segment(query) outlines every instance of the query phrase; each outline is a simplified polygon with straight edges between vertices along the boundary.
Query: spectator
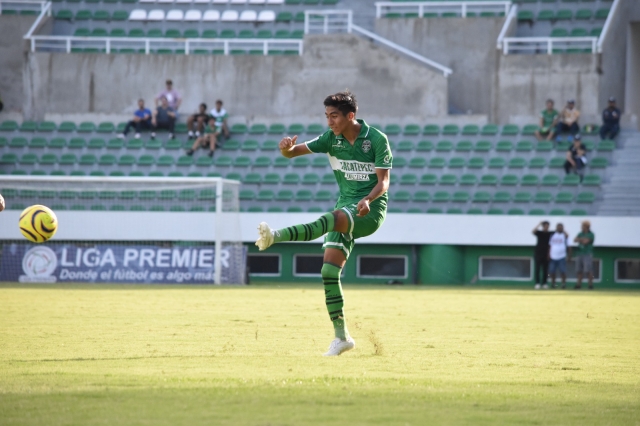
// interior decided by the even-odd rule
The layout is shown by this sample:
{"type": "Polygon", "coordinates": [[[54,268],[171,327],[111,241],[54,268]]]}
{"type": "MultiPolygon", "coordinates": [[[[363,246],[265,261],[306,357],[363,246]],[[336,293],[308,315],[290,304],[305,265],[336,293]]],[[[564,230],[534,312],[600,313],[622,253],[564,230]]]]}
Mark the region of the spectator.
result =
{"type": "Polygon", "coordinates": [[[217,135],[215,132],[215,127],[210,126],[215,123],[211,121],[205,126],[205,130],[203,135],[198,137],[191,148],[185,152],[188,155],[192,155],[199,147],[205,148],[209,147],[209,157],[213,157],[215,150],[217,146],[217,135]]]}
{"type": "Polygon", "coordinates": [[[566,264],[567,260],[570,260],[571,253],[571,249],[568,245],[568,236],[564,231],[563,224],[559,223],[556,226],[556,231],[551,236],[549,242],[549,252],[548,257],[550,261],[549,266],[549,272],[552,282],[552,287],[556,289],[556,271],[560,273],[562,281],[561,289],[565,289],[566,285],[566,264]]]}
{"type": "Polygon", "coordinates": [[[148,130],[152,127],[151,122],[151,111],[145,107],[144,100],[139,98],[138,103],[138,108],[135,112],[132,120],[128,122],[122,134],[117,137],[124,139],[131,127],[134,127],[136,132],[134,137],[139,140],[141,130],[144,129],[148,130]]]}
{"type": "Polygon", "coordinates": [[[579,131],[579,127],[578,120],[580,116],[580,112],[575,108],[575,101],[572,99],[570,99],[565,107],[560,114],[557,124],[555,133],[559,139],[561,134],[567,132],[571,133],[571,135],[576,135],[579,131]]]}
{"type": "Polygon", "coordinates": [[[614,97],[610,97],[608,103],[608,107],[603,111],[602,116],[603,122],[602,126],[600,130],[600,135],[601,139],[614,139],[619,132],[620,128],[619,124],[620,116],[621,115],[620,110],[616,106],[616,100],[614,97]]]}
{"type": "Polygon", "coordinates": [[[227,139],[229,136],[229,131],[227,123],[228,114],[224,108],[222,108],[223,103],[222,100],[216,100],[215,108],[210,111],[211,120],[210,120],[210,126],[215,127],[217,137],[222,132],[227,139]],[[213,120],[214,126],[211,122],[213,120]]]}
{"type": "Polygon", "coordinates": [[[542,110],[540,119],[539,129],[535,133],[536,138],[540,141],[545,139],[549,141],[553,139],[554,133],[554,128],[557,124],[558,116],[558,111],[554,107],[554,101],[549,98],[546,102],[546,109],[542,110]]]}
{"type": "Polygon", "coordinates": [[[169,135],[170,139],[175,139],[174,130],[176,118],[176,114],[174,110],[169,106],[167,98],[163,95],[161,98],[161,105],[157,107],[153,113],[152,120],[152,128],[151,139],[155,139],[156,135],[156,131],[158,128],[167,129],[170,133],[169,135]]]}
{"type": "Polygon", "coordinates": [[[169,106],[173,109],[174,113],[178,111],[182,101],[180,94],[173,88],[172,80],[168,79],[166,81],[166,89],[160,92],[155,99],[156,106],[160,106],[162,97],[166,98],[169,106]]]}
{"type": "Polygon", "coordinates": [[[553,232],[549,231],[549,221],[543,221],[534,228],[532,232],[537,238],[537,242],[535,250],[534,265],[535,285],[534,289],[540,289],[542,284],[542,289],[548,289],[547,281],[549,261],[548,256],[550,238],[553,232]],[[542,277],[539,276],[542,271],[542,277]]]}
{"type": "Polygon", "coordinates": [[[595,236],[590,229],[590,221],[583,221],[581,225],[581,231],[573,241],[579,243],[576,252],[576,264],[577,282],[574,288],[577,289],[581,289],[582,281],[584,273],[588,274],[588,288],[593,291],[593,272],[592,268],[593,260],[593,244],[595,236]]]}
{"type": "Polygon", "coordinates": [[[584,170],[587,163],[586,152],[586,147],[581,141],[581,135],[576,133],[572,144],[569,148],[566,155],[566,160],[564,164],[564,168],[567,175],[574,172],[580,176],[580,182],[582,182],[584,175],[584,170]]]}
{"type": "Polygon", "coordinates": [[[209,119],[209,115],[207,113],[207,105],[204,103],[200,103],[198,112],[197,112],[187,118],[188,138],[191,139],[196,138],[200,136],[200,134],[204,132],[204,128],[207,123],[209,119]],[[194,133],[194,124],[195,122],[197,127],[194,133]]]}

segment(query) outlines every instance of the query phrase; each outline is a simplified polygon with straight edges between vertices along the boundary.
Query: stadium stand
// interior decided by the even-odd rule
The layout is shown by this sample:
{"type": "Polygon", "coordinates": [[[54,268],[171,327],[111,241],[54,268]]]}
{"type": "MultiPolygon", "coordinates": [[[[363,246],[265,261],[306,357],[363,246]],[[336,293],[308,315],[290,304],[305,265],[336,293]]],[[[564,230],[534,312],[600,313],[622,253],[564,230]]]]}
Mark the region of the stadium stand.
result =
{"type": "MultiPolygon", "coordinates": [[[[79,123],[23,122],[5,121],[0,124],[0,173],[13,174],[116,176],[221,176],[242,181],[241,206],[246,211],[330,210],[337,197],[335,180],[325,156],[300,157],[289,161],[277,153],[277,140],[287,131],[305,129],[302,139],[315,137],[324,126],[274,123],[232,126],[232,135],[212,159],[205,155],[185,156],[184,151],[192,142],[186,141],[184,124],[179,126],[177,140],[166,140],[166,134],[159,134],[158,140],[140,139],[121,140],[115,137],[125,123],[79,123]]],[[[588,171],[582,184],[576,175],[566,176],[562,167],[567,144],[537,143],[513,125],[457,126],[410,125],[404,126],[389,124],[384,129],[389,130],[394,156],[391,197],[394,212],[419,213],[441,211],[450,213],[491,214],[499,209],[510,214],[539,214],[552,211],[574,214],[596,213],[601,197],[601,184],[615,148],[615,142],[586,137],[584,141],[589,150],[588,171]]],[[[57,209],[91,209],[118,210],[122,205],[119,197],[106,194],[66,194],[48,195],[57,209]]],[[[175,209],[198,210],[208,205],[206,199],[194,193],[163,197],[164,201],[175,201],[175,209]]],[[[34,194],[0,189],[15,210],[27,204],[34,194]]],[[[138,194],[148,199],[154,194],[138,194]]]]}

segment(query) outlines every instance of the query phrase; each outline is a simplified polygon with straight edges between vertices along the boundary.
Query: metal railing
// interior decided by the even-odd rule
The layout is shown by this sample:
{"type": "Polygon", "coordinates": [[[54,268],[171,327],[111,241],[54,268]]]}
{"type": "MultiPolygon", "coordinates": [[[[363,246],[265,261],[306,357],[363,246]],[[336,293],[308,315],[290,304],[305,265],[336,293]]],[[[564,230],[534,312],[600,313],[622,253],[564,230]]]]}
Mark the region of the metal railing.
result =
{"type": "Polygon", "coordinates": [[[611,7],[604,25],[597,43],[597,49],[598,53],[602,53],[602,49],[605,39],[609,32],[612,25],[611,21],[612,22],[615,17],[619,4],[621,0],[615,0],[611,7]]]}
{"type": "Polygon", "coordinates": [[[13,0],[9,1],[5,0],[0,0],[0,15],[3,14],[3,10],[35,12],[38,14],[42,13],[44,9],[47,2],[46,0],[13,0]]]}
{"type": "Polygon", "coordinates": [[[305,34],[324,34],[346,32],[351,33],[352,11],[350,10],[332,10],[312,11],[306,10],[305,15],[304,30],[305,34]]]}
{"type": "Polygon", "coordinates": [[[376,18],[380,18],[385,17],[387,13],[415,14],[419,17],[423,17],[425,13],[454,13],[458,14],[462,17],[466,17],[473,13],[475,15],[482,12],[507,14],[511,5],[511,1],[506,1],[440,1],[418,2],[413,1],[399,2],[384,1],[375,3],[376,9],[376,18]]]}
{"type": "Polygon", "coordinates": [[[503,49],[503,41],[507,34],[507,33],[514,23],[517,25],[517,20],[518,6],[514,3],[510,8],[500,33],[497,40],[497,49],[503,49]]]}
{"type": "Polygon", "coordinates": [[[100,37],[48,36],[30,36],[31,51],[63,52],[69,53],[86,49],[95,49],[99,52],[109,54],[124,49],[133,49],[133,53],[141,53],[148,54],[155,53],[161,49],[168,49],[183,50],[186,55],[195,53],[199,50],[216,51],[221,54],[227,55],[235,53],[234,50],[248,50],[252,53],[260,51],[263,56],[276,51],[296,51],[299,56],[303,54],[303,40],[295,39],[197,39],[154,38],[100,37]]]}
{"type": "Polygon", "coordinates": [[[351,33],[355,32],[393,49],[424,64],[441,71],[446,78],[453,73],[451,69],[414,52],[408,49],[354,24],[352,18],[352,11],[348,10],[330,10],[328,11],[309,11],[305,12],[305,34],[351,33]]]}
{"type": "Polygon", "coordinates": [[[517,53],[545,53],[549,55],[556,53],[564,53],[568,50],[574,50],[575,53],[597,53],[597,37],[504,37],[502,43],[502,50],[505,55],[517,53]]]}

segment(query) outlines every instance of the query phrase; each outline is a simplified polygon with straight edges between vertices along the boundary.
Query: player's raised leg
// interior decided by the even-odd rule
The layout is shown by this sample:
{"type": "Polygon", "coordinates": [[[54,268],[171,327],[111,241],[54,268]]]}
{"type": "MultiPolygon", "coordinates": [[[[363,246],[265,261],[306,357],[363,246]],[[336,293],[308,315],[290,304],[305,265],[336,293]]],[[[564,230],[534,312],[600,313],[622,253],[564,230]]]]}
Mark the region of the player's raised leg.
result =
{"type": "Polygon", "coordinates": [[[255,244],[261,252],[275,243],[297,241],[311,241],[335,230],[339,232],[345,232],[348,228],[348,220],[344,212],[337,210],[336,211],[324,214],[315,221],[310,223],[290,226],[279,230],[272,230],[266,222],[261,222],[258,228],[259,237],[255,244]]]}

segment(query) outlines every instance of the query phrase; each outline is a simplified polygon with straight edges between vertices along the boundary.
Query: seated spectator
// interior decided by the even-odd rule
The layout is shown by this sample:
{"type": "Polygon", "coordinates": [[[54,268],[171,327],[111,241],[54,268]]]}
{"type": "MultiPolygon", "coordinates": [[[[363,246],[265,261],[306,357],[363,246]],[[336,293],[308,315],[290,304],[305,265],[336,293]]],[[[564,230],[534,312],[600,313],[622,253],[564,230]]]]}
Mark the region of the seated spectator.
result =
{"type": "Polygon", "coordinates": [[[582,182],[584,175],[584,169],[587,163],[586,154],[586,147],[581,141],[581,134],[576,134],[572,143],[567,152],[564,167],[566,174],[574,172],[580,176],[580,182],[582,182]]]}
{"type": "Polygon", "coordinates": [[[160,128],[162,129],[166,129],[170,132],[169,136],[171,140],[175,138],[174,131],[176,116],[174,109],[170,107],[166,97],[162,96],[161,99],[161,105],[157,107],[152,116],[152,128],[151,139],[155,139],[156,135],[156,130],[160,128]]]}
{"type": "Polygon", "coordinates": [[[187,118],[188,138],[191,139],[196,138],[200,136],[200,134],[204,132],[204,128],[207,123],[209,119],[209,115],[207,113],[207,105],[204,103],[200,103],[198,112],[197,112],[187,118]],[[194,122],[196,126],[196,128],[194,132],[194,122]]]}
{"type": "Polygon", "coordinates": [[[553,139],[554,133],[554,128],[557,124],[558,116],[558,111],[554,107],[554,101],[549,98],[546,102],[546,109],[542,110],[540,118],[539,130],[535,131],[535,136],[539,141],[545,139],[549,141],[553,139]]]}
{"type": "Polygon", "coordinates": [[[620,128],[619,124],[620,116],[621,115],[620,111],[616,106],[616,100],[613,96],[609,98],[608,107],[603,111],[602,116],[603,123],[600,131],[600,135],[601,139],[614,139],[619,132],[620,128]]]}
{"type": "Polygon", "coordinates": [[[580,131],[579,127],[578,120],[580,116],[580,112],[575,108],[575,101],[572,99],[567,102],[566,106],[560,114],[556,128],[555,134],[559,138],[562,133],[568,132],[572,135],[576,135],[580,131]]]}
{"type": "Polygon", "coordinates": [[[152,128],[151,121],[151,111],[145,107],[144,100],[139,98],[138,103],[138,108],[135,112],[132,120],[128,122],[122,134],[118,135],[119,138],[124,139],[131,128],[134,127],[136,132],[135,135],[135,139],[140,139],[140,133],[142,129],[148,130],[152,128]]]}
{"type": "Polygon", "coordinates": [[[212,127],[213,121],[210,121],[205,127],[204,134],[196,139],[192,147],[188,150],[186,152],[187,155],[192,155],[199,147],[205,148],[209,148],[208,156],[213,157],[215,150],[217,146],[217,137],[218,133],[216,133],[215,127],[212,127]]]}
{"type": "Polygon", "coordinates": [[[210,111],[210,126],[215,127],[216,131],[216,135],[223,133],[226,138],[230,137],[229,136],[229,131],[227,123],[228,114],[224,108],[222,108],[223,103],[220,99],[215,102],[216,107],[210,111]]]}
{"type": "Polygon", "coordinates": [[[160,106],[162,97],[166,97],[168,104],[173,110],[176,114],[181,104],[182,99],[178,91],[173,89],[172,80],[167,78],[166,82],[166,86],[165,90],[161,91],[155,99],[156,106],[160,106]]]}

